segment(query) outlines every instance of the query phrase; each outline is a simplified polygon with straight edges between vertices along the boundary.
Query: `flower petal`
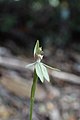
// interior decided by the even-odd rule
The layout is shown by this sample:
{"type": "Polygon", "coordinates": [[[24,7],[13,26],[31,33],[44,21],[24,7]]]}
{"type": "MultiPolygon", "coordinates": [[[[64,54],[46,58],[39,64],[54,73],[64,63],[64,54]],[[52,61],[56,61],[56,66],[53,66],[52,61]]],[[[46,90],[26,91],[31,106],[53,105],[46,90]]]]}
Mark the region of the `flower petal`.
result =
{"type": "Polygon", "coordinates": [[[44,66],[52,70],[58,71],[62,71],[56,68],[54,68],[50,66],[43,63],[44,66]]]}
{"type": "Polygon", "coordinates": [[[41,67],[40,62],[37,62],[35,66],[37,76],[40,78],[41,82],[45,81],[44,80],[43,72],[42,71],[41,67]]]}
{"type": "Polygon", "coordinates": [[[27,68],[34,66],[32,65],[35,65],[36,62],[29,64],[24,67],[27,68]]]}
{"type": "Polygon", "coordinates": [[[43,63],[40,63],[41,69],[44,77],[49,83],[50,80],[47,69],[46,68],[43,63]]]}
{"type": "Polygon", "coordinates": [[[34,48],[34,56],[38,53],[39,47],[39,41],[38,39],[34,48]]]}

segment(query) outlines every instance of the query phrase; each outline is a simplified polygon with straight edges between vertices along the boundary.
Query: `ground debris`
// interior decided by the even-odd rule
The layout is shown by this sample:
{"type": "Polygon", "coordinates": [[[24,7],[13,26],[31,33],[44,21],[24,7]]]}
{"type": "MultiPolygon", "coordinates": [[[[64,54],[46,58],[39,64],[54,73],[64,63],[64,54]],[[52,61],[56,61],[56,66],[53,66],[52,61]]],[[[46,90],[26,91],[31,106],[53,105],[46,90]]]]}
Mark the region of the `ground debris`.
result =
{"type": "MultiPolygon", "coordinates": [[[[53,71],[49,70],[51,81],[50,83],[44,82],[43,86],[40,82],[38,82],[36,92],[34,105],[33,116],[33,120],[80,120],[80,79],[79,70],[75,69],[74,67],[76,66],[74,65],[79,65],[79,53],[77,56],[75,55],[75,60],[71,59],[74,57],[72,54],[70,59],[70,54],[65,54],[64,56],[64,52],[62,50],[58,50],[51,58],[52,58],[51,61],[49,61],[49,57],[47,60],[50,62],[52,62],[52,66],[55,62],[55,67],[63,66],[61,67],[63,68],[60,72],[56,71],[53,71]],[[76,72],[73,72],[74,68],[76,72]],[[78,74],[76,74],[77,72],[78,71],[78,74]],[[63,71],[64,69],[64,73],[63,71]]],[[[29,115],[30,99],[30,95],[32,83],[33,73],[33,68],[25,68],[25,65],[30,63],[32,61],[25,57],[23,58],[13,56],[10,51],[7,51],[8,50],[2,48],[0,49],[5,51],[2,52],[1,50],[0,56],[0,120],[29,120],[29,115]],[[6,50],[8,53],[9,54],[6,54],[6,50]]]]}

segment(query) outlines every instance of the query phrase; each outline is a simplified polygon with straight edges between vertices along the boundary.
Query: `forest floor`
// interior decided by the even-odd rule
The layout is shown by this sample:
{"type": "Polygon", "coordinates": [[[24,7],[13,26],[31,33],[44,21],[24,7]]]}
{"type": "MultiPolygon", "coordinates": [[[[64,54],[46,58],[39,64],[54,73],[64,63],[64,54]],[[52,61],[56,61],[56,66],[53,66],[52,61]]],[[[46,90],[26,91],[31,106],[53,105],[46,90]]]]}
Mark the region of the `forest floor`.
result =
{"type": "MultiPolygon", "coordinates": [[[[43,85],[41,82],[38,82],[36,90],[35,101],[33,113],[33,120],[80,120],[80,54],[77,52],[71,49],[71,50],[66,49],[66,50],[57,49],[53,47],[54,48],[44,49],[45,54],[44,58],[44,62],[48,64],[61,70],[60,72],[56,71],[52,71],[48,70],[50,74],[50,78],[51,82],[49,83],[45,81],[43,85]]],[[[32,82],[33,74],[33,69],[31,68],[26,69],[25,66],[27,64],[33,62],[33,58],[32,57],[28,55],[27,57],[24,55],[13,55],[10,49],[9,49],[5,47],[0,47],[0,120],[29,120],[29,116],[30,98],[30,94],[32,82]]]]}

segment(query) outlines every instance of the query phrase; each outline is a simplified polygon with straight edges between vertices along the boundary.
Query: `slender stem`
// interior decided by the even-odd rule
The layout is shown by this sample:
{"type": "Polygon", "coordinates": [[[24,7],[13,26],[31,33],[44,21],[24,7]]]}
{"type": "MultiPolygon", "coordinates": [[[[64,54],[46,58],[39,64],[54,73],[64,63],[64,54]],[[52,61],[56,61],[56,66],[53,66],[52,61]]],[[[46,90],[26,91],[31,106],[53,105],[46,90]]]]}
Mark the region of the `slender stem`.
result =
{"type": "Polygon", "coordinates": [[[34,70],[34,75],[33,82],[31,90],[31,94],[30,101],[31,99],[30,104],[30,120],[32,120],[32,115],[34,102],[34,99],[36,87],[38,77],[36,73],[36,70],[34,70]]]}

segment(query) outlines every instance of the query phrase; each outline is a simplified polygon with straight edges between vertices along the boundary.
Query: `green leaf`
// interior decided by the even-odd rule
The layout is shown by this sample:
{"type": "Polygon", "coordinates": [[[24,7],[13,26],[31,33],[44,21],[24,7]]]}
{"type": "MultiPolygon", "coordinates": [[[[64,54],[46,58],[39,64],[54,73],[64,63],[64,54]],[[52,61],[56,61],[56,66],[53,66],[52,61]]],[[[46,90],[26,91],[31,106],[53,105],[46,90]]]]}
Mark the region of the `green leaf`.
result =
{"type": "Polygon", "coordinates": [[[37,62],[35,65],[36,73],[39,78],[40,78],[41,82],[45,81],[44,80],[43,72],[42,71],[41,67],[40,62],[37,62]]]}
{"type": "Polygon", "coordinates": [[[39,47],[39,41],[38,39],[34,48],[34,57],[37,53],[38,55],[39,47]]]}
{"type": "Polygon", "coordinates": [[[50,81],[47,69],[46,68],[43,63],[40,63],[41,68],[44,78],[49,82],[50,81]]]}

